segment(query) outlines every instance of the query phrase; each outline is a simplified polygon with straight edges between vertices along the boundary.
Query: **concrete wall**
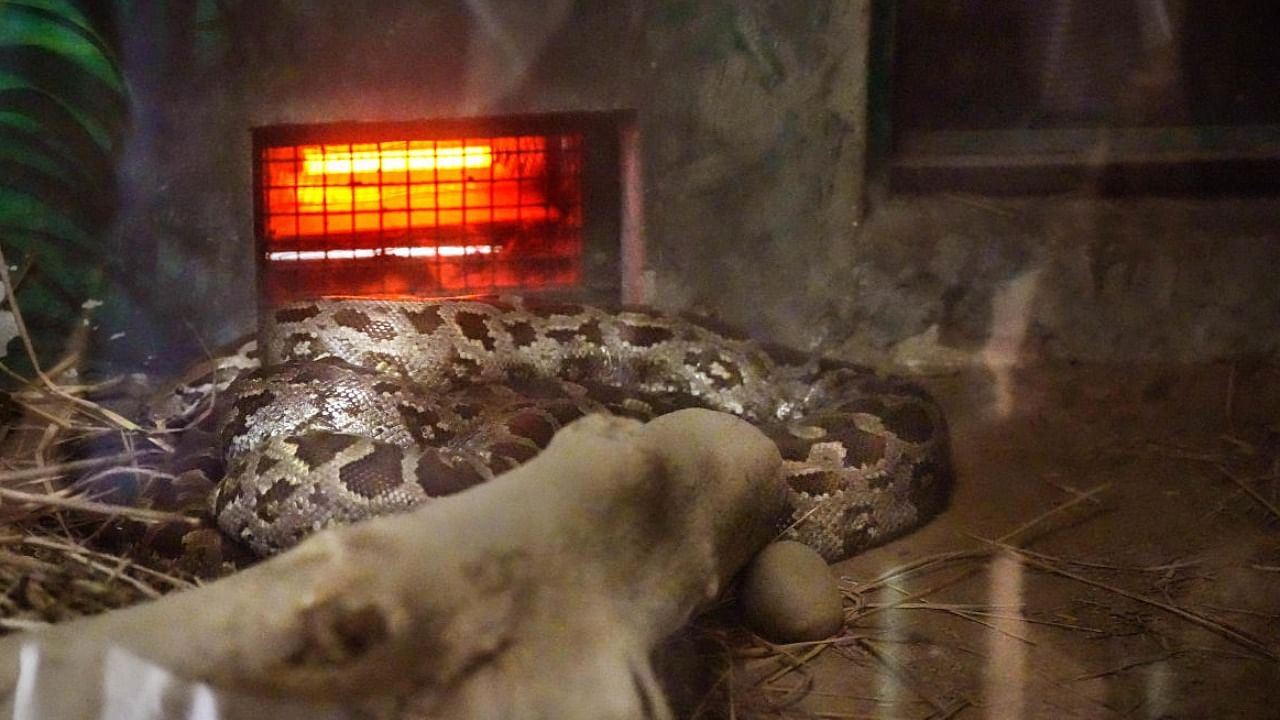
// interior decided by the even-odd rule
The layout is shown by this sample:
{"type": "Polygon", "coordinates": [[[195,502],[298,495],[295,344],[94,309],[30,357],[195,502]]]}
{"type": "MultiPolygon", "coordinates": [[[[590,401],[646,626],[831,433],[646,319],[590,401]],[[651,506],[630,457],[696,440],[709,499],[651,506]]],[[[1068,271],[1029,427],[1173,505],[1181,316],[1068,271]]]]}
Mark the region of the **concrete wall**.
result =
{"type": "Polygon", "coordinates": [[[267,0],[231,3],[211,17],[194,17],[192,8],[137,9],[120,23],[136,118],[125,169],[117,247],[138,261],[139,337],[154,329],[153,345],[181,355],[188,322],[212,342],[225,341],[254,323],[249,127],[273,123],[426,118],[490,113],[628,108],[638,111],[646,211],[646,287],[655,305],[712,312],[757,334],[803,347],[876,362],[939,364],[999,359],[1194,360],[1275,349],[1280,315],[1280,215],[1271,202],[1054,199],[989,201],[948,197],[892,199],[863,208],[869,0],[766,2],[762,0],[500,0],[448,3],[267,0]]]}
{"type": "Polygon", "coordinates": [[[956,197],[895,199],[872,209],[850,252],[831,267],[832,283],[858,290],[824,303],[821,313],[833,327],[850,329],[839,340],[841,352],[911,364],[940,365],[973,361],[992,363],[1053,359],[1136,362],[1183,362],[1275,352],[1280,335],[1280,207],[1274,200],[1089,199],[1070,198],[1003,200],[956,197]]]}

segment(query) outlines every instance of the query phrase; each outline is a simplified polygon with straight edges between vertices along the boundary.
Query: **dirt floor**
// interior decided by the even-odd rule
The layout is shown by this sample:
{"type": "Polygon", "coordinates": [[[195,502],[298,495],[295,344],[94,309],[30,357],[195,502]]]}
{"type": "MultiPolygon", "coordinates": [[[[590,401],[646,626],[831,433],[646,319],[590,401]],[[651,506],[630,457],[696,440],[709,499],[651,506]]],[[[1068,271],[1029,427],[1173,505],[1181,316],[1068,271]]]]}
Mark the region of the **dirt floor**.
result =
{"type": "MultiPolygon", "coordinates": [[[[941,516],[909,536],[835,565],[846,598],[845,632],[829,641],[788,647],[769,647],[740,627],[730,603],[700,619],[662,651],[658,661],[680,718],[809,718],[901,720],[1001,718],[1280,718],[1280,367],[1239,364],[1190,367],[1057,366],[995,371],[974,370],[922,378],[944,406],[950,422],[956,476],[951,504],[941,516]]],[[[42,547],[61,554],[0,564],[2,627],[12,630],[140,600],[186,583],[132,564],[130,583],[104,583],[99,575],[122,576],[122,565],[76,546],[42,547]],[[79,587],[76,604],[40,600],[64,585],[79,587]],[[101,597],[82,590],[102,586],[101,597]]]]}
{"type": "Polygon", "coordinates": [[[918,533],[835,565],[846,591],[847,629],[834,641],[784,650],[754,647],[711,618],[682,641],[736,659],[706,676],[699,692],[677,687],[675,693],[686,717],[781,718],[1280,718],[1280,370],[1225,366],[1157,368],[1071,367],[968,372],[924,379],[948,410],[957,478],[950,508],[918,533]]]}

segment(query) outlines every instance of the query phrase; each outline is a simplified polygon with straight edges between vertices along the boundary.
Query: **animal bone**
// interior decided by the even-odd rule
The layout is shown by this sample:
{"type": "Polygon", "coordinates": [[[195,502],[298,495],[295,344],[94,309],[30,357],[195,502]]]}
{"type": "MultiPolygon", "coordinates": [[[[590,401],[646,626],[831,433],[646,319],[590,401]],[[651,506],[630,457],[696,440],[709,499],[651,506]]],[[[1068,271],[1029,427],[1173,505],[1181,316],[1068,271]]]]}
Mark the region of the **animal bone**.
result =
{"type": "Polygon", "coordinates": [[[260,717],[269,706],[273,717],[482,718],[667,718],[671,716],[648,661],[654,647],[717,596],[740,567],[773,536],[785,502],[778,450],[758,429],[728,414],[692,408],[647,422],[591,415],[564,428],[538,458],[488,483],[406,513],[318,534],[293,550],[203,588],[171,595],[151,603],[0,640],[0,713],[7,717],[105,718],[117,717],[260,717]]]}

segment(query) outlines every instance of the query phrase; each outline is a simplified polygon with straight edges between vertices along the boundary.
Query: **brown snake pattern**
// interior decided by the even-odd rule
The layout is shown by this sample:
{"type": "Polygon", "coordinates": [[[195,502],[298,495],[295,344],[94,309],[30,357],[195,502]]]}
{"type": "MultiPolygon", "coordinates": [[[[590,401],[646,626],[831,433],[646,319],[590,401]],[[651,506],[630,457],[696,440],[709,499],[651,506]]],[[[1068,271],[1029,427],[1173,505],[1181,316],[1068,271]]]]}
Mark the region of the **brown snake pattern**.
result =
{"type": "Polygon", "coordinates": [[[806,357],[794,351],[764,346],[701,321],[639,309],[608,311],[588,306],[510,301],[388,301],[351,299],[295,303],[272,310],[260,334],[265,367],[240,376],[229,388],[221,432],[228,470],[212,501],[220,527],[264,555],[287,547],[320,528],[402,510],[485,481],[533,457],[561,426],[589,412],[609,412],[644,419],[682,407],[699,406],[730,412],[753,422],[774,440],[782,453],[791,508],[779,526],[832,561],[916,528],[945,504],[949,481],[946,429],[940,409],[921,388],[898,378],[880,376],[863,367],[806,357]]]}

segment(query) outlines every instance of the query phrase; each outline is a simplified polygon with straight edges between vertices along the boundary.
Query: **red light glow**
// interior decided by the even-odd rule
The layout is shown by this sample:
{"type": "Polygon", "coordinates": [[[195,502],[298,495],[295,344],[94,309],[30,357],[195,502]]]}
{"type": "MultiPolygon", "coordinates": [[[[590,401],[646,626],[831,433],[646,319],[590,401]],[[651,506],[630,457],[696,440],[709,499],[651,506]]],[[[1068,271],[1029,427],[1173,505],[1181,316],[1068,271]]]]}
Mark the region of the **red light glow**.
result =
{"type": "Polygon", "coordinates": [[[401,172],[411,170],[455,169],[466,168],[486,168],[492,166],[492,148],[488,145],[467,145],[462,147],[418,148],[410,150],[385,149],[364,151],[336,152],[327,155],[321,150],[314,148],[304,148],[303,172],[311,176],[401,172]]]}
{"type": "Polygon", "coordinates": [[[274,262],[295,262],[335,260],[369,259],[379,257],[400,257],[404,258],[423,257],[464,257],[468,255],[488,255],[493,253],[493,247],[488,245],[459,246],[455,245],[436,246],[427,246],[343,249],[290,251],[274,251],[268,254],[268,259],[274,262]]]}
{"type": "Polygon", "coordinates": [[[446,294],[514,288],[567,287],[580,282],[582,237],[581,136],[576,133],[420,140],[393,138],[376,142],[286,144],[262,148],[259,155],[261,185],[259,231],[263,240],[268,294],[277,299],[334,294],[369,296],[446,294]]]}
{"type": "Polygon", "coordinates": [[[485,144],[457,141],[433,141],[297,146],[294,160],[268,163],[268,237],[295,237],[457,226],[467,224],[558,221],[558,209],[549,205],[538,180],[546,171],[545,139],[540,137],[496,138],[485,144]]]}

